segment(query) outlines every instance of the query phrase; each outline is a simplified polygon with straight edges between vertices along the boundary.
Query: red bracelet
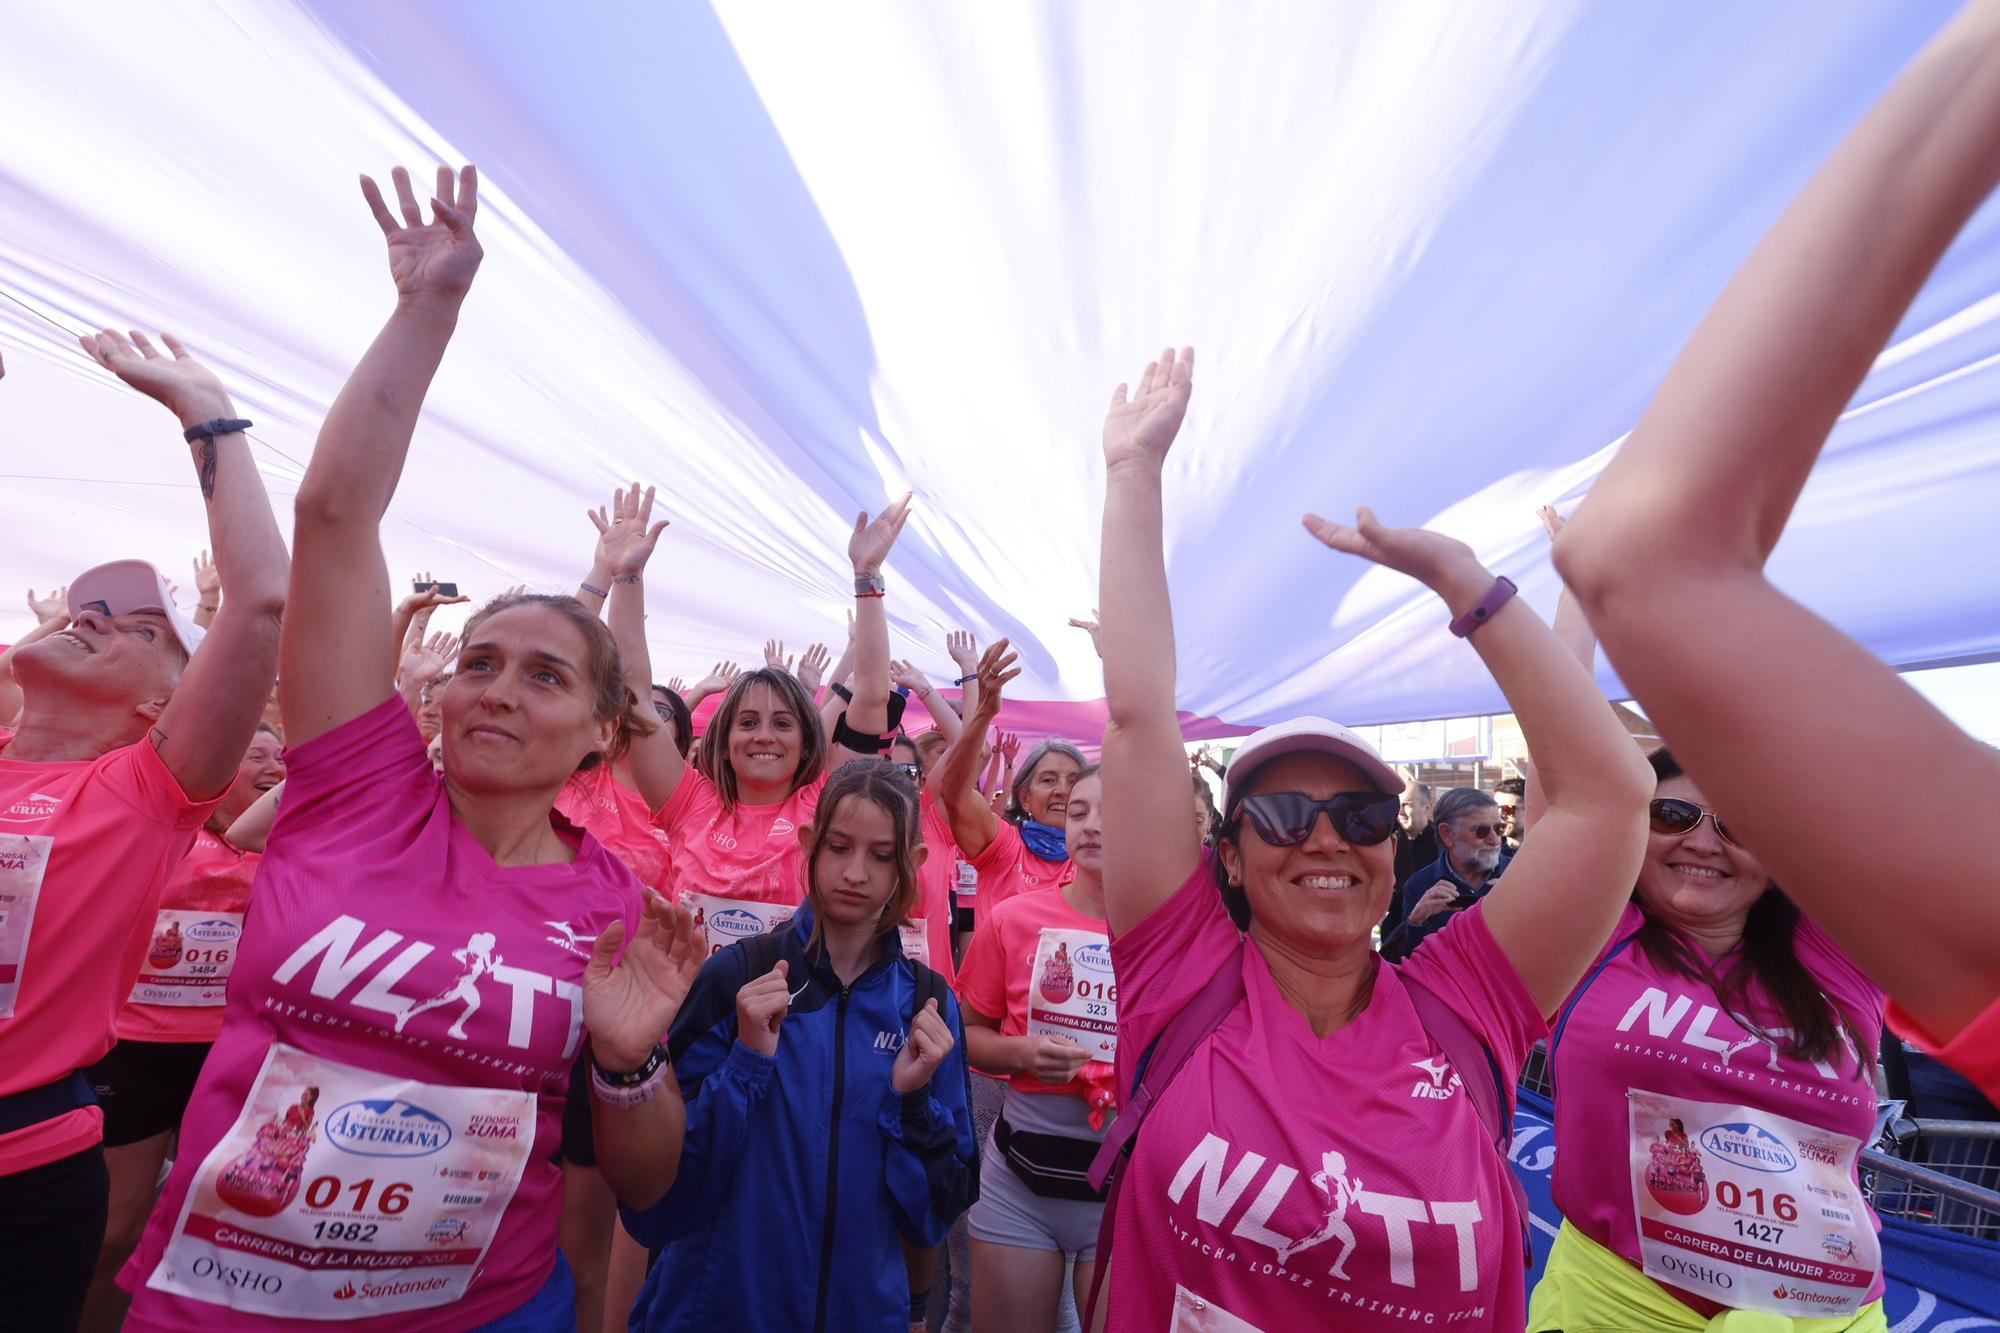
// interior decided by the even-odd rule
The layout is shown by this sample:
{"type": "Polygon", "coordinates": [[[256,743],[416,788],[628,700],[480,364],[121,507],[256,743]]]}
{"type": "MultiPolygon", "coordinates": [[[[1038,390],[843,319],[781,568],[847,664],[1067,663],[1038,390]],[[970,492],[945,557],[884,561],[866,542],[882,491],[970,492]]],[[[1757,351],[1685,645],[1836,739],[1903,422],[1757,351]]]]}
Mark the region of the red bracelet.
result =
{"type": "Polygon", "coordinates": [[[857,599],[864,598],[883,599],[886,595],[886,591],[867,591],[855,593],[857,599]]]}

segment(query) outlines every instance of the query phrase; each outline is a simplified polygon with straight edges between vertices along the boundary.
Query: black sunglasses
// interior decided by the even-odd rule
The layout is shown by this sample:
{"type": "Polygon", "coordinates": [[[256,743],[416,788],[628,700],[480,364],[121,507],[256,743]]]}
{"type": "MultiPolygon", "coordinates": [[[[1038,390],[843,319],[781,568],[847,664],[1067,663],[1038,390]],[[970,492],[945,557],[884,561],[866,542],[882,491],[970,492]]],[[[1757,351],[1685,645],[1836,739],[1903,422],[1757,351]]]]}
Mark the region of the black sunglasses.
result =
{"type": "Polygon", "coordinates": [[[1685,835],[1696,829],[1704,818],[1712,819],[1716,832],[1731,845],[1741,848],[1742,844],[1714,811],[1685,800],[1673,798],[1663,798],[1652,801],[1649,808],[1649,822],[1653,831],[1665,835],[1685,835]]]}
{"type": "Polygon", "coordinates": [[[899,763],[894,766],[908,776],[913,783],[921,780],[922,774],[922,769],[920,765],[915,763],[899,763]]]}
{"type": "Polygon", "coordinates": [[[1325,800],[1317,800],[1299,792],[1271,792],[1246,796],[1241,803],[1241,816],[1246,816],[1259,837],[1272,846],[1294,846],[1304,842],[1310,835],[1320,813],[1325,811],[1335,831],[1348,843],[1363,846],[1379,844],[1390,836],[1398,817],[1399,799],[1396,794],[1376,792],[1344,792],[1325,800]]]}

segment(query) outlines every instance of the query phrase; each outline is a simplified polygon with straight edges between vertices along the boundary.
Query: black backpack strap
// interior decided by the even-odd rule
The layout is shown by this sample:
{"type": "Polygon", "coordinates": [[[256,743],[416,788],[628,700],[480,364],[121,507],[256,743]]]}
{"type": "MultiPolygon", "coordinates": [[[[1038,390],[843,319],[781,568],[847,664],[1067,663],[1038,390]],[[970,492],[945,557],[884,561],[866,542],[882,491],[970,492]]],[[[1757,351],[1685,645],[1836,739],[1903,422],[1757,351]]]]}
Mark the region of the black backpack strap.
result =
{"type": "Polygon", "coordinates": [[[908,959],[913,971],[913,1000],[909,1020],[914,1023],[915,1016],[922,1011],[929,1000],[937,1000],[941,1017],[946,1009],[946,999],[950,992],[949,984],[939,972],[913,959],[908,959]]]}
{"type": "Polygon", "coordinates": [[[746,967],[745,981],[754,980],[770,972],[782,956],[782,944],[778,932],[788,929],[788,925],[781,924],[773,930],[739,941],[733,947],[741,950],[746,967]]]}

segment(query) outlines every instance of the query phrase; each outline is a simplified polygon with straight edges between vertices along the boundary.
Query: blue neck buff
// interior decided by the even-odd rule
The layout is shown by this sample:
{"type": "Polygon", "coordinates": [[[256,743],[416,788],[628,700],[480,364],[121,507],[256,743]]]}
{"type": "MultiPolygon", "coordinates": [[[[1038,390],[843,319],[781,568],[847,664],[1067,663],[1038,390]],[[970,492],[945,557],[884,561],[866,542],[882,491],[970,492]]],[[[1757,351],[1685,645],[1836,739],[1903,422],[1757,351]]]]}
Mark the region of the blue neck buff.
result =
{"type": "Polygon", "coordinates": [[[1021,836],[1028,850],[1043,860],[1058,862],[1068,859],[1065,830],[1024,817],[1019,825],[1021,836]]]}

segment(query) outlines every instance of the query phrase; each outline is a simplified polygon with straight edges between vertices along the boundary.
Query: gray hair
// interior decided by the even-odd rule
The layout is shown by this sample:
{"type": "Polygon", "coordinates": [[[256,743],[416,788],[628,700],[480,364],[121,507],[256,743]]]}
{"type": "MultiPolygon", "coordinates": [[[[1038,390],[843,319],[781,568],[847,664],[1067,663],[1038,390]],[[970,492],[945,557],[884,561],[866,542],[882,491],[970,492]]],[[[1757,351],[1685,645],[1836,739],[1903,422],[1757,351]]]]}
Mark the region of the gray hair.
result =
{"type": "Polygon", "coordinates": [[[1436,802],[1432,811],[1432,823],[1439,825],[1451,824],[1463,816],[1489,807],[1497,809],[1497,803],[1491,795],[1476,788],[1458,787],[1445,792],[1436,802]]]}
{"type": "Polygon", "coordinates": [[[1040,763],[1053,752],[1074,761],[1080,769],[1089,768],[1089,762],[1077,746],[1067,741],[1056,739],[1046,739],[1034,748],[1016,773],[1009,789],[1006,819],[1018,823],[1026,817],[1021,798],[1040,763]]]}

